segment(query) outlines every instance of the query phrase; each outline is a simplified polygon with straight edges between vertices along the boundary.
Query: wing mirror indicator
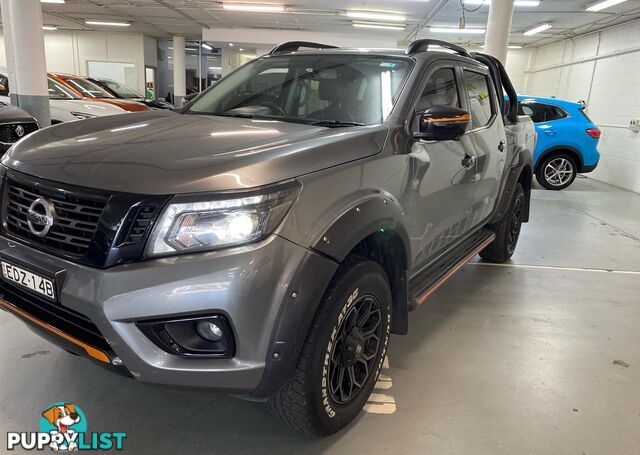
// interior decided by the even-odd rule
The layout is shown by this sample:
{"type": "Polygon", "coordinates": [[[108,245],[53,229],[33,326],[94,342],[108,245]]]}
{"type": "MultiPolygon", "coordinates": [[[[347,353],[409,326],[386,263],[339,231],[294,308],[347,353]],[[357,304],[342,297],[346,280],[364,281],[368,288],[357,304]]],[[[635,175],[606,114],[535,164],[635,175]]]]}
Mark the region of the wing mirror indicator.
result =
{"type": "Polygon", "coordinates": [[[435,105],[426,110],[420,117],[419,128],[420,131],[414,135],[416,139],[431,140],[459,140],[467,131],[471,124],[471,116],[467,111],[451,106],[435,105]]]}

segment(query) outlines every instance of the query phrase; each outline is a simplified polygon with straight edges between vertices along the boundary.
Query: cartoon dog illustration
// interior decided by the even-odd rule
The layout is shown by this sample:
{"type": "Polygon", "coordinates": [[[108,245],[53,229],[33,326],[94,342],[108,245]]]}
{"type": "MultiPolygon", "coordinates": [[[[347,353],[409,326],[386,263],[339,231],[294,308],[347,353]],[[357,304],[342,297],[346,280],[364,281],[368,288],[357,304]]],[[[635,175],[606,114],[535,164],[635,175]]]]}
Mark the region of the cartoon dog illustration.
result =
{"type": "MultiPolygon", "coordinates": [[[[57,430],[52,430],[49,434],[72,434],[76,432],[68,427],[79,423],[81,418],[79,414],[77,413],[73,404],[65,403],[65,404],[52,407],[42,413],[42,416],[51,424],[56,426],[57,430]]],[[[66,442],[59,444],[53,441],[49,446],[56,452],[60,450],[71,451],[75,450],[78,446],[76,442],[72,442],[67,446],[66,442]]]]}

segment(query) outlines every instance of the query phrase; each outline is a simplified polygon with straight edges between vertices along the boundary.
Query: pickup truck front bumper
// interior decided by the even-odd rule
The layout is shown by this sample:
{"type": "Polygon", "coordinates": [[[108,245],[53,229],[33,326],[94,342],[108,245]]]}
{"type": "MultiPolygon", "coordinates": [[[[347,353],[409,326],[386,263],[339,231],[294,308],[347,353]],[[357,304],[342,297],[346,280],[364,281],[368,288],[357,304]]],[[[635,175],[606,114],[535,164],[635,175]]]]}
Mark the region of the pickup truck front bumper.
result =
{"type": "Polygon", "coordinates": [[[144,382],[176,386],[209,388],[237,394],[250,394],[259,389],[261,397],[274,392],[295,364],[301,342],[326,285],[338,266],[331,260],[273,234],[264,241],[251,245],[215,252],[150,260],[102,269],[92,268],[72,263],[0,236],[0,259],[38,273],[48,272],[57,278],[58,302],[49,301],[4,279],[0,280],[0,292],[3,296],[3,309],[8,310],[30,325],[38,333],[71,352],[86,355],[95,361],[144,382]],[[147,321],[159,321],[190,317],[196,315],[221,315],[228,320],[235,342],[235,352],[228,358],[177,355],[164,349],[143,333],[138,324],[147,321]]]}

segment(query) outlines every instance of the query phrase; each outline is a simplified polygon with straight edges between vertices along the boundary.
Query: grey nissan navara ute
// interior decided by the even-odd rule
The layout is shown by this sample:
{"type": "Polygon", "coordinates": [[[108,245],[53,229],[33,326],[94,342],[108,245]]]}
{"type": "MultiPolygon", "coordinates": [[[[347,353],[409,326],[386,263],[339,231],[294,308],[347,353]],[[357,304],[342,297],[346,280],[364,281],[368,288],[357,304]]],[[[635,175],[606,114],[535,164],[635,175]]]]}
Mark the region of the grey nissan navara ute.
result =
{"type": "Polygon", "coordinates": [[[417,40],[405,50],[345,49],[309,42],[288,42],[236,70],[178,111],[157,111],[92,119],[52,126],[19,141],[4,155],[0,172],[2,201],[0,306],[52,342],[109,369],[147,383],[212,389],[267,402],[269,409],[294,428],[322,436],[342,429],[360,412],[373,389],[388,349],[389,335],[408,332],[408,312],[421,304],[449,277],[478,253],[485,261],[506,262],[514,252],[522,223],[528,221],[532,171],[531,156],[535,139],[531,120],[517,115],[516,94],[502,65],[495,58],[435,40],[417,40]]]}

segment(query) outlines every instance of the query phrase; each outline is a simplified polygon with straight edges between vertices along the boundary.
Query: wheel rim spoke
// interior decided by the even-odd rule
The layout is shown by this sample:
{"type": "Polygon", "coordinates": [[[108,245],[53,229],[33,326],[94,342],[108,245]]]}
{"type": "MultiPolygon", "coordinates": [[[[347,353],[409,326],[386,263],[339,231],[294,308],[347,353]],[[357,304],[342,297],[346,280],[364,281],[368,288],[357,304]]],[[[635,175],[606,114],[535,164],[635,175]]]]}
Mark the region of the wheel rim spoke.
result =
{"type": "Polygon", "coordinates": [[[346,404],[355,398],[366,383],[370,375],[375,369],[375,364],[381,348],[382,328],[382,317],[380,304],[376,298],[366,294],[356,301],[342,321],[338,328],[329,358],[328,379],[330,383],[328,389],[332,399],[339,405],[346,404]]]}
{"type": "Polygon", "coordinates": [[[570,161],[564,158],[556,158],[547,164],[544,170],[544,176],[548,183],[554,186],[561,186],[570,181],[574,173],[573,166],[570,161]]]}

